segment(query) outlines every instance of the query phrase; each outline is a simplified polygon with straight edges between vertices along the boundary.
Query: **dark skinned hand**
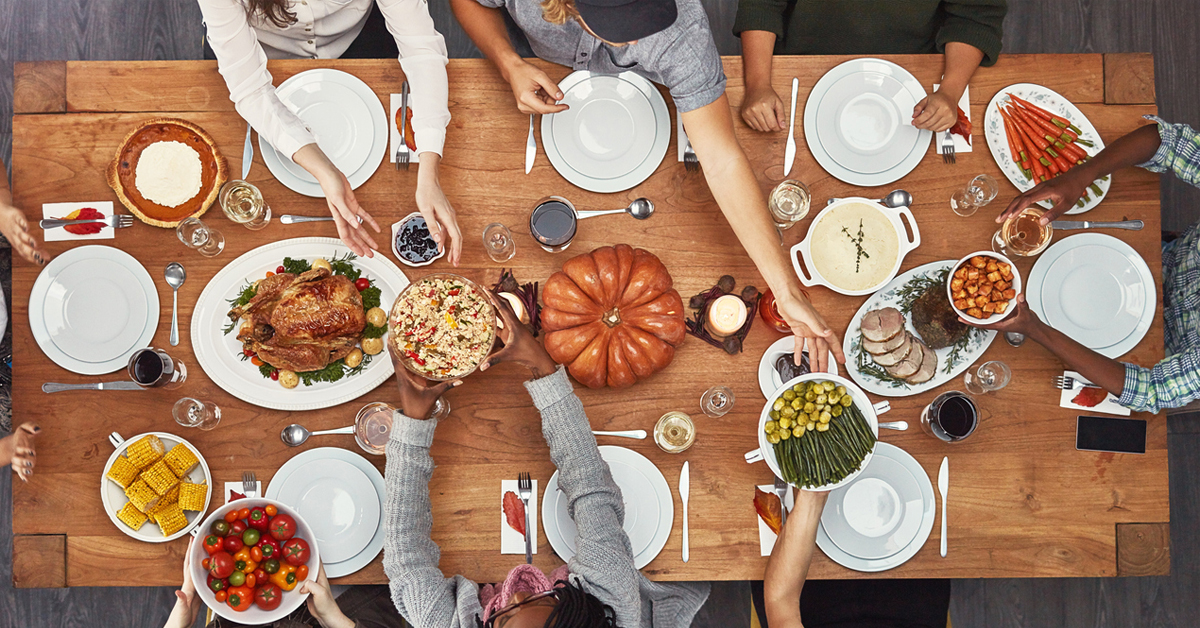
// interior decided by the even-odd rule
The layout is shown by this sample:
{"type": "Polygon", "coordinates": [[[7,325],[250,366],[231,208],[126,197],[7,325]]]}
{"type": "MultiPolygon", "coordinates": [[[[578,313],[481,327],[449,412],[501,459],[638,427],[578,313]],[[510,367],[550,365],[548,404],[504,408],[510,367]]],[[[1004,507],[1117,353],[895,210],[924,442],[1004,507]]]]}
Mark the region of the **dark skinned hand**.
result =
{"type": "Polygon", "coordinates": [[[481,371],[486,370],[492,366],[504,362],[515,362],[529,368],[535,378],[541,378],[551,374],[557,369],[557,365],[544,348],[532,335],[506,302],[487,291],[486,293],[497,311],[500,321],[497,331],[497,339],[503,343],[502,347],[491,354],[480,367],[481,371]]]}
{"type": "Polygon", "coordinates": [[[401,409],[404,414],[414,419],[423,420],[429,418],[438,398],[446,391],[461,384],[461,380],[454,380],[442,382],[432,382],[409,371],[399,359],[392,345],[388,343],[389,355],[393,363],[400,395],[401,409]]]}

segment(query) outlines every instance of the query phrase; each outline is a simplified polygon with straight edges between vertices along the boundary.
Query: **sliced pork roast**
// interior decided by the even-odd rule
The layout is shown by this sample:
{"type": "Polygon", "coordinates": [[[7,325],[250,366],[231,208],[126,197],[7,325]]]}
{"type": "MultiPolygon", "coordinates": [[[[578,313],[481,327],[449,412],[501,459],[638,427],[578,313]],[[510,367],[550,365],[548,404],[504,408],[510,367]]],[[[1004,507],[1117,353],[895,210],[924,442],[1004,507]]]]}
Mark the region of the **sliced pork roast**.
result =
{"type": "Polygon", "coordinates": [[[919,370],[913,376],[906,378],[906,382],[913,385],[920,384],[929,381],[936,373],[938,365],[938,359],[935,351],[922,344],[924,348],[923,357],[919,370]]]}
{"type": "Polygon", "coordinates": [[[898,309],[888,307],[866,313],[861,321],[860,330],[865,340],[877,343],[883,343],[894,338],[902,333],[905,327],[905,317],[898,309]]]}
{"type": "Polygon", "coordinates": [[[897,337],[903,338],[901,344],[892,351],[884,354],[876,355],[872,355],[872,359],[881,366],[888,367],[894,366],[900,363],[907,358],[912,350],[914,344],[918,342],[910,333],[905,332],[897,337]]]}
{"type": "Polygon", "coordinates": [[[912,348],[908,355],[896,365],[884,368],[888,373],[894,377],[904,379],[913,376],[919,371],[923,361],[925,352],[930,351],[926,346],[914,337],[911,341],[912,348]]]}

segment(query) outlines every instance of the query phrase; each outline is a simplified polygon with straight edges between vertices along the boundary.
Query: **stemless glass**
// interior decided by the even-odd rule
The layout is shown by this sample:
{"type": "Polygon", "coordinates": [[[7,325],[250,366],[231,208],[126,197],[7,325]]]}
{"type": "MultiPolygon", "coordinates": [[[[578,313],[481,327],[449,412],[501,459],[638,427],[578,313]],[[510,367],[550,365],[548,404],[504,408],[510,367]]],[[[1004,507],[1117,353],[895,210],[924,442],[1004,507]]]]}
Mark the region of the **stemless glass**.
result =
{"type": "Polygon", "coordinates": [[[798,222],[806,217],[809,211],[811,198],[809,190],[803,182],[788,179],[781,182],[773,189],[769,197],[768,206],[775,224],[781,232],[792,227],[798,222]]]}
{"type": "Polygon", "coordinates": [[[686,450],[693,444],[696,433],[695,427],[689,415],[678,411],[672,411],[663,415],[656,424],[653,432],[655,443],[664,451],[668,453],[680,453],[686,450]]]}
{"type": "Polygon", "coordinates": [[[181,362],[173,359],[163,350],[150,347],[136,351],[131,357],[127,365],[127,371],[130,379],[143,388],[160,387],[166,389],[172,389],[177,388],[183,384],[187,376],[186,366],[181,362]]]}
{"type": "Polygon", "coordinates": [[[225,215],[232,221],[252,230],[258,230],[264,228],[270,222],[271,210],[269,206],[265,204],[260,190],[251,183],[241,180],[230,180],[221,187],[218,196],[218,201],[225,215]]]}
{"type": "Polygon", "coordinates": [[[950,391],[940,395],[928,406],[922,412],[920,419],[922,429],[927,433],[945,442],[955,442],[963,440],[972,434],[978,425],[978,413],[974,402],[964,393],[957,391],[950,391]]]}
{"type": "Polygon", "coordinates": [[[1029,207],[1006,220],[994,235],[992,241],[992,250],[1010,257],[1028,257],[1035,256],[1044,250],[1050,243],[1053,235],[1053,227],[1049,224],[1041,226],[1038,221],[1045,212],[1041,208],[1029,207]]]}
{"type": "Polygon", "coordinates": [[[540,200],[530,215],[530,230],[533,237],[544,250],[553,253],[564,251],[570,246],[577,229],[577,214],[575,208],[567,199],[556,196],[551,196],[540,200]]]}
{"type": "Polygon", "coordinates": [[[951,195],[950,204],[952,209],[958,216],[967,217],[973,215],[980,208],[988,204],[997,196],[999,189],[997,181],[992,177],[986,174],[981,174],[972,179],[964,188],[956,191],[951,195]]]}
{"type": "Polygon", "coordinates": [[[701,399],[701,409],[708,416],[712,418],[716,418],[726,415],[732,408],[735,401],[735,397],[731,389],[725,386],[718,385],[710,388],[703,393],[701,399]]]}
{"type": "Polygon", "coordinates": [[[207,431],[213,429],[219,424],[221,417],[221,410],[216,404],[205,402],[189,397],[183,397],[174,404],[172,413],[177,423],[185,427],[196,428],[207,431]]]}
{"type": "Polygon", "coordinates": [[[509,229],[501,223],[491,223],[483,229],[483,241],[486,252],[493,262],[502,263],[511,259],[515,254],[515,242],[509,229]]]}
{"type": "Polygon", "coordinates": [[[1011,369],[1001,361],[990,361],[981,365],[968,369],[964,376],[964,385],[968,393],[975,395],[979,395],[1000,390],[1010,383],[1012,375],[1011,369]]]}
{"type": "Polygon", "coordinates": [[[202,256],[213,257],[222,252],[225,242],[223,235],[218,231],[209,227],[198,218],[190,217],[180,222],[176,229],[177,235],[181,242],[190,248],[197,250],[202,256]]]}

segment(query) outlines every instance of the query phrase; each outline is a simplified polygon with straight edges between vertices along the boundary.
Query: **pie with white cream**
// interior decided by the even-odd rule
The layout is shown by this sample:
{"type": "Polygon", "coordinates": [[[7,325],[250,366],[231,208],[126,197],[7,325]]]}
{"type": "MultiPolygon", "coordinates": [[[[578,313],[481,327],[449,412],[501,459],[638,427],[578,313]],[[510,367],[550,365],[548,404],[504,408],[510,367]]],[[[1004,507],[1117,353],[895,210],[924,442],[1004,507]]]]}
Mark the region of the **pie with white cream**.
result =
{"type": "Polygon", "coordinates": [[[201,128],[185,120],[172,118],[160,118],[144,122],[126,136],[108,169],[107,178],[122,204],[142,221],[154,226],[172,228],[185,218],[202,215],[216,199],[220,187],[227,179],[227,164],[211,137],[201,128]]]}

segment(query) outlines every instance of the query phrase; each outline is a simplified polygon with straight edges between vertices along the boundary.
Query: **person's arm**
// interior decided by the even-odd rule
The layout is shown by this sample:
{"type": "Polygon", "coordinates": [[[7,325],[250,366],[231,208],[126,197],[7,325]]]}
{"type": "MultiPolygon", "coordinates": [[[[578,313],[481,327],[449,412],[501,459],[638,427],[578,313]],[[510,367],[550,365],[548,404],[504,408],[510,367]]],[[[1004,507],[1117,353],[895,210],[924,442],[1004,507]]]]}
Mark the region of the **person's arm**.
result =
{"type": "Polygon", "coordinates": [[[816,370],[824,370],[831,350],[839,363],[845,361],[840,341],[804,295],[788,257],[788,250],[780,246],[778,233],[767,209],[766,199],[756,180],[748,160],[735,137],[727,97],[723,94],[711,103],[681,114],[682,121],[714,198],[744,248],[775,295],[780,313],[791,328],[796,338],[795,358],[799,364],[801,351],[807,346],[811,347],[810,356],[816,370]]]}
{"type": "Polygon", "coordinates": [[[1135,411],[1157,413],[1166,408],[1178,408],[1200,399],[1200,354],[1193,350],[1164,358],[1150,369],[1131,364],[1123,364],[1125,380],[1123,389],[1119,396],[1118,403],[1135,411]]]}
{"type": "Polygon", "coordinates": [[[197,594],[191,574],[191,552],[186,552],[183,566],[183,581],[180,589],[175,591],[175,603],[163,628],[192,628],[196,622],[199,611],[205,606],[197,594]]]}
{"type": "Polygon", "coordinates": [[[944,67],[939,89],[935,93],[924,99],[914,108],[913,123],[918,128],[939,132],[949,129],[957,121],[957,105],[976,68],[981,65],[989,66],[995,64],[1001,49],[1002,27],[1007,8],[1005,0],[943,0],[937,10],[945,16],[936,35],[935,44],[943,53],[944,67]]]}
{"type": "Polygon", "coordinates": [[[958,103],[969,82],[971,77],[985,55],[981,50],[969,44],[958,42],[950,42],[945,45],[943,78],[937,91],[923,99],[914,107],[912,125],[918,128],[938,132],[945,131],[954,125],[957,120],[958,103]]]}
{"type": "Polygon", "coordinates": [[[829,493],[799,490],[797,494],[796,503],[774,545],[764,576],[764,602],[768,624],[775,628],[803,628],[800,613],[800,597],[815,550],[816,531],[829,493]]]}
{"type": "Polygon", "coordinates": [[[12,464],[12,469],[22,481],[28,481],[28,476],[32,475],[36,462],[36,452],[34,446],[34,440],[41,430],[40,426],[32,422],[25,422],[20,425],[9,435],[0,440],[0,467],[12,464]]]}
{"type": "Polygon", "coordinates": [[[542,71],[522,59],[515,51],[510,42],[499,5],[485,6],[474,0],[449,0],[452,10],[461,26],[479,49],[496,67],[503,77],[510,85],[520,111],[527,114],[547,114],[565,111],[568,107],[556,102],[564,96],[556,83],[542,71]]]}
{"type": "Polygon", "coordinates": [[[784,104],[771,85],[772,59],[776,40],[783,37],[785,25],[783,17],[788,4],[787,0],[739,0],[733,31],[741,40],[745,90],[740,112],[747,125],[760,132],[781,130],[787,123],[787,112],[784,104]]]}
{"type": "Polygon", "coordinates": [[[19,255],[28,261],[39,264],[44,264],[50,260],[52,256],[45,252],[29,232],[28,223],[22,211],[13,206],[3,160],[0,160],[0,231],[19,255]]]}

